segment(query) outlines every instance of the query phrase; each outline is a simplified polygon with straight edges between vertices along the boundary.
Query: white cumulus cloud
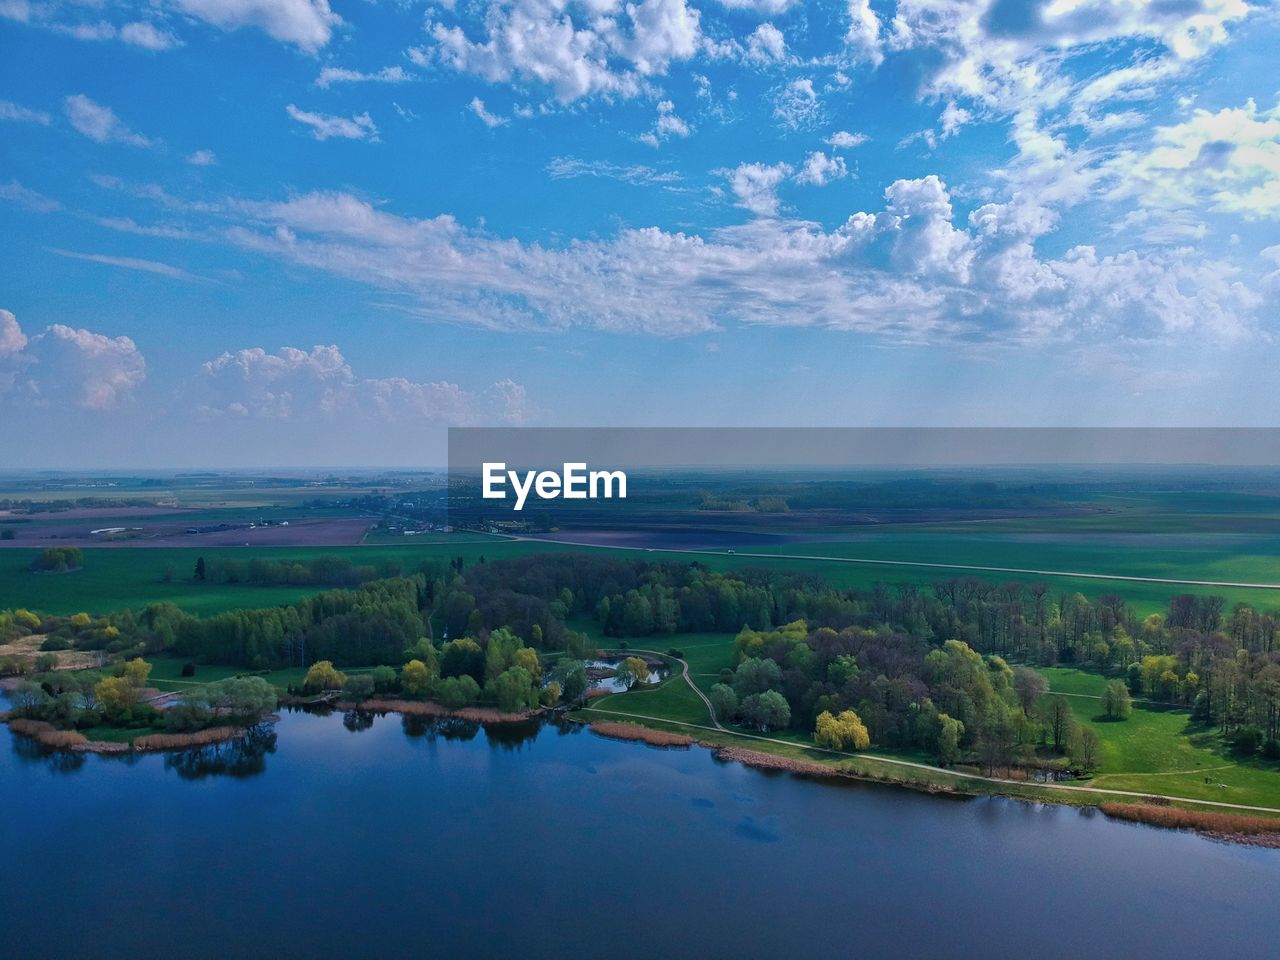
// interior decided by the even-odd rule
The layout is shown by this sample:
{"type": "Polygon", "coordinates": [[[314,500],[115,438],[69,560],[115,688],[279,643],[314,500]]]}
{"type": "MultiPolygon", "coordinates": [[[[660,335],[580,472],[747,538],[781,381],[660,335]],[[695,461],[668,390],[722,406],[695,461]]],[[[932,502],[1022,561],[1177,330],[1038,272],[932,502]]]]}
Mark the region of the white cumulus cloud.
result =
{"type": "Polygon", "coordinates": [[[202,365],[203,378],[198,390],[198,408],[207,415],[268,419],[284,419],[314,417],[376,417],[391,422],[428,422],[440,424],[522,423],[528,409],[524,387],[506,378],[483,391],[473,392],[448,381],[415,381],[402,377],[364,378],[357,376],[337,345],[317,345],[308,350],[286,346],[273,353],[259,347],[226,352],[202,365]]]}
{"type": "Polygon", "coordinates": [[[823,186],[835,180],[844,178],[848,172],[844,158],[837,156],[828,156],[820,151],[811,152],[795,178],[797,183],[819,186],[823,186]]]}
{"type": "Polygon", "coordinates": [[[315,53],[329,43],[334,30],[343,20],[329,8],[328,0],[171,0],[178,10],[227,31],[248,27],[258,28],[276,40],[294,45],[309,53],[315,53]]]}
{"type": "Polygon", "coordinates": [[[73,406],[93,410],[107,410],[125,403],[146,377],[146,362],[133,341],[127,337],[111,337],[61,324],[50,325],[41,333],[30,336],[24,334],[12,312],[0,308],[0,402],[7,400],[40,406],[73,406]]]}

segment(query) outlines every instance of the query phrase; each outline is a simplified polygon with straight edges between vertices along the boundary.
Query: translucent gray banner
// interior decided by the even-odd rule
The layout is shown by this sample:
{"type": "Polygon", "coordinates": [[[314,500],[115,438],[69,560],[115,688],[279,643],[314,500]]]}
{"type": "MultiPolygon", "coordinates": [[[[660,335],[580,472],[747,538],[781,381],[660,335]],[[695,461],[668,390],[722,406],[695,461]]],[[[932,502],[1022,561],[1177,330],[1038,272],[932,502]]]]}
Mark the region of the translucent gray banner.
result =
{"type": "Polygon", "coordinates": [[[477,473],[485,462],[501,462],[520,467],[558,467],[567,462],[585,462],[594,467],[653,469],[909,467],[1052,465],[1153,465],[1280,466],[1280,428],[672,428],[450,428],[448,448],[450,473],[477,473]]]}

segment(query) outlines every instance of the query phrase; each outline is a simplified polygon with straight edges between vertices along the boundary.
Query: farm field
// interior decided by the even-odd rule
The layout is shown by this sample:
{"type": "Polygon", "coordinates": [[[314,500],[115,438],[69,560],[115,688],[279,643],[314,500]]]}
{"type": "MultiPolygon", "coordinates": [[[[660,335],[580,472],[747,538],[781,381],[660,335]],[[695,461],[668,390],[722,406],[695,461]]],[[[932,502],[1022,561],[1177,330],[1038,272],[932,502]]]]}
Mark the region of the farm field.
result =
{"type": "Polygon", "coordinates": [[[872,533],[853,535],[840,542],[816,542],[804,545],[768,546],[743,551],[754,553],[804,553],[815,556],[845,557],[982,566],[997,566],[1110,575],[1273,584],[1280,584],[1280,536],[1264,535],[1189,533],[1000,533],[974,532],[920,533],[897,531],[888,534],[872,533]]]}
{"type": "MultiPolygon", "coordinates": [[[[462,532],[430,539],[399,538],[389,543],[357,546],[252,548],[252,556],[273,559],[297,559],[322,555],[346,556],[365,564],[395,558],[409,571],[419,562],[462,556],[468,563],[549,551],[609,552],[626,559],[697,561],[719,572],[765,566],[782,571],[820,575],[837,587],[865,587],[877,583],[911,583],[923,586],[953,576],[974,576],[993,582],[1047,582],[1055,593],[1079,592],[1091,597],[1111,592],[1122,593],[1142,614],[1164,611],[1174,593],[1222,595],[1229,605],[1242,601],[1264,610],[1280,608],[1280,590],[1153,583],[838,562],[841,556],[865,556],[885,559],[1048,569],[1106,563],[1105,572],[1129,576],[1149,575],[1185,579],[1271,578],[1280,583],[1280,552],[1280,541],[1265,537],[1249,542],[1254,554],[1232,553],[1228,544],[1183,549],[1129,548],[1095,549],[988,537],[955,543],[947,535],[893,535],[855,543],[793,544],[773,552],[804,554],[805,559],[744,556],[739,553],[632,550],[576,546],[537,540],[479,539],[473,534],[462,532]]],[[[197,584],[188,581],[197,557],[246,557],[245,547],[100,548],[85,548],[84,569],[66,574],[37,576],[28,570],[35,551],[28,548],[0,550],[0,608],[24,606],[53,613],[103,612],[170,601],[194,613],[205,615],[236,607],[283,604],[315,592],[320,588],[197,584]],[[172,580],[163,579],[171,568],[172,580]]]]}
{"type": "MultiPolygon", "coordinates": [[[[783,571],[819,575],[838,588],[864,587],[879,583],[909,583],[923,586],[954,577],[973,577],[990,582],[1047,583],[1055,594],[1077,592],[1093,597],[1108,593],[1122,593],[1133,607],[1144,614],[1166,610],[1170,596],[1181,593],[1223,596],[1229,606],[1239,601],[1263,610],[1280,609],[1280,589],[1160,583],[1072,576],[973,570],[958,568],[897,566],[892,563],[864,564],[845,562],[841,558],[870,556],[860,551],[861,545],[824,543],[795,544],[774,548],[745,548],[734,553],[648,550],[616,550],[620,555],[650,559],[696,560],[717,571],[763,567],[783,571]]],[[[874,559],[995,567],[1020,567],[1031,559],[1026,552],[1014,553],[1019,563],[1010,563],[1001,543],[988,544],[985,553],[969,547],[965,552],[947,553],[947,545],[940,536],[937,548],[909,542],[900,548],[893,539],[887,540],[874,559]]],[[[1182,558],[1165,556],[1154,564],[1164,573],[1141,573],[1140,558],[1131,558],[1133,574],[1110,568],[1105,572],[1123,576],[1167,576],[1172,579],[1217,579],[1201,576],[1203,555],[1190,555],[1182,558]]],[[[1037,561],[1026,569],[1056,569],[1045,564],[1062,558],[1054,556],[1051,549],[1033,558],[1037,561]]],[[[1280,559],[1271,575],[1280,583],[1280,559]]],[[[603,547],[577,548],[583,550],[607,550],[603,547]]]]}
{"type": "Polygon", "coordinates": [[[349,557],[361,563],[376,563],[385,559],[399,560],[408,571],[422,561],[462,556],[473,563],[483,556],[491,559],[530,552],[529,546],[508,542],[469,542],[387,547],[257,548],[247,552],[244,548],[157,548],[151,549],[85,548],[83,569],[60,574],[35,574],[28,569],[36,550],[0,550],[0,608],[26,607],[56,614],[71,614],[82,610],[98,613],[145,606],[157,602],[171,602],[194,614],[208,615],[235,608],[266,606],[288,603],[323,590],[316,586],[259,586],[239,584],[196,583],[190,579],[197,559],[235,558],[292,559],[322,555],[349,557]],[[172,570],[172,580],[164,580],[168,570],[172,570]]]}

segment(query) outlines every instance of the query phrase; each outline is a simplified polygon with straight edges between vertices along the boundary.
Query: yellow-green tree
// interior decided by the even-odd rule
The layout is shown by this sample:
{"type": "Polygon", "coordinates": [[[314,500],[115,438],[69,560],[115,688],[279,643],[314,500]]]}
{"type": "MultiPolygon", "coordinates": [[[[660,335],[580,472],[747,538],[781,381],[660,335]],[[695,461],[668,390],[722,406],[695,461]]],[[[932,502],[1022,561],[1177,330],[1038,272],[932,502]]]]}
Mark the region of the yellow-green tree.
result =
{"type": "Polygon", "coordinates": [[[817,744],[835,750],[864,750],[870,745],[869,732],[857,713],[851,710],[846,710],[835,716],[829,711],[824,711],[817,717],[814,735],[814,739],[817,744]]]}
{"type": "Polygon", "coordinates": [[[647,680],[649,673],[648,664],[642,658],[631,656],[623,660],[616,669],[615,678],[629,688],[647,680]]]}
{"type": "Polygon", "coordinates": [[[542,676],[542,670],[538,654],[534,649],[527,647],[521,647],[514,652],[513,665],[524,668],[534,679],[542,676]]]}
{"type": "Polygon", "coordinates": [[[1128,688],[1122,680],[1112,680],[1106,684],[1102,698],[1103,709],[1107,717],[1114,720],[1123,720],[1129,717],[1131,710],[1132,702],[1128,688]]]}
{"type": "Polygon", "coordinates": [[[24,608],[19,608],[13,612],[12,616],[15,623],[29,631],[33,631],[39,628],[41,621],[38,615],[24,608]]]}
{"type": "Polygon", "coordinates": [[[964,726],[962,722],[949,716],[942,712],[938,717],[939,727],[937,749],[939,759],[944,765],[953,763],[960,757],[960,742],[964,732],[964,726]]]}
{"type": "Polygon", "coordinates": [[[1170,686],[1179,683],[1176,671],[1178,665],[1177,658],[1172,655],[1149,655],[1142,658],[1139,668],[1143,694],[1155,698],[1171,696],[1170,686]]]}
{"type": "Polygon", "coordinates": [[[335,668],[331,661],[324,660],[314,663],[309,669],[304,680],[304,689],[311,691],[336,690],[342,688],[346,682],[346,676],[335,668]]]}
{"type": "Polygon", "coordinates": [[[421,696],[426,694],[430,687],[432,679],[431,672],[423,661],[414,658],[404,665],[401,671],[400,679],[402,690],[410,696],[421,696]]]}
{"type": "Polygon", "coordinates": [[[126,663],[123,668],[122,676],[133,688],[140,688],[145,685],[152,669],[152,665],[140,658],[134,658],[126,663]]]}
{"type": "Polygon", "coordinates": [[[107,719],[113,723],[125,721],[131,718],[133,709],[137,702],[137,688],[124,677],[107,677],[94,686],[95,695],[107,719]]]}

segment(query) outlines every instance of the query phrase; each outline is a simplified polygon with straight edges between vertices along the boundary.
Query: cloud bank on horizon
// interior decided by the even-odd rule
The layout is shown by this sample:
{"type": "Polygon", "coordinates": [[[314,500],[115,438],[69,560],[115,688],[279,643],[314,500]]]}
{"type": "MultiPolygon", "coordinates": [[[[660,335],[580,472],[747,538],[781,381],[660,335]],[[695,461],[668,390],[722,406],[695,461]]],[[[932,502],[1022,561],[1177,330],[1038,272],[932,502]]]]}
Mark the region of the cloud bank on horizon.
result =
{"type": "Polygon", "coordinates": [[[118,459],[166,461],[165,445],[195,428],[208,432],[211,452],[278,456],[283,430],[297,439],[289,454],[330,464],[347,456],[310,456],[308,444],[335,431],[363,434],[352,457],[395,463],[413,429],[444,424],[626,422],[691,414],[711,422],[1062,422],[1275,422],[1255,396],[1276,383],[1269,363],[1280,283],[1280,95],[1271,66],[1280,26],[1274,4],[1236,0],[484,0],[375,6],[319,0],[115,0],[92,8],[65,0],[0,0],[0,41],[13,53],[0,68],[0,216],[15,243],[0,270],[0,404],[14,438],[35,423],[116,439],[118,459]],[[156,448],[126,439],[148,430],[156,448]]]}

